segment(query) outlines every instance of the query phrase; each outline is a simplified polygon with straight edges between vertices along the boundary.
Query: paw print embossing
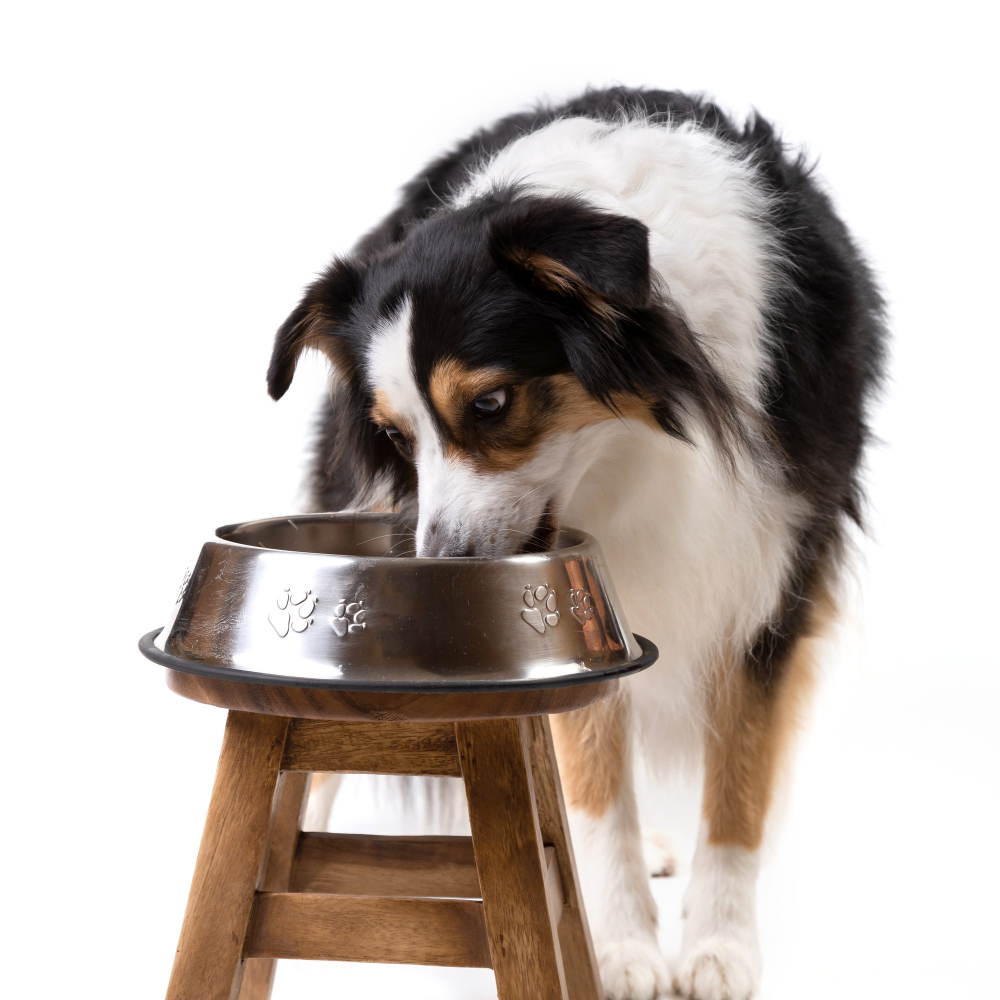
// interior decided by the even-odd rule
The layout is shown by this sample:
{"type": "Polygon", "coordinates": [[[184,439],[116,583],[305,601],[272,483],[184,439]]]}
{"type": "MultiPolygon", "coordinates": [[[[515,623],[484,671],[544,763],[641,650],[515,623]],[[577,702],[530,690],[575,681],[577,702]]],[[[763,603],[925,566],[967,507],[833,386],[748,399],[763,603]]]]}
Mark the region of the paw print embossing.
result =
{"type": "Polygon", "coordinates": [[[557,609],[557,599],[555,591],[549,588],[548,584],[542,584],[534,587],[526,586],[522,596],[526,608],[521,610],[521,616],[524,621],[540,634],[544,634],[547,627],[554,627],[558,625],[561,617],[560,613],[557,609]]]}
{"type": "Polygon", "coordinates": [[[302,633],[315,622],[312,616],[318,600],[311,596],[311,590],[295,591],[286,588],[278,595],[276,603],[279,610],[270,612],[267,618],[279,637],[283,638],[291,632],[302,633]]]}
{"type": "Polygon", "coordinates": [[[595,612],[592,596],[589,592],[583,589],[570,589],[571,614],[582,624],[594,618],[595,612]]]}
{"type": "Polygon", "coordinates": [[[338,637],[342,637],[347,634],[356,635],[361,633],[366,627],[367,610],[363,606],[363,601],[357,600],[349,603],[344,599],[335,607],[333,615],[329,620],[330,625],[338,637]]]}

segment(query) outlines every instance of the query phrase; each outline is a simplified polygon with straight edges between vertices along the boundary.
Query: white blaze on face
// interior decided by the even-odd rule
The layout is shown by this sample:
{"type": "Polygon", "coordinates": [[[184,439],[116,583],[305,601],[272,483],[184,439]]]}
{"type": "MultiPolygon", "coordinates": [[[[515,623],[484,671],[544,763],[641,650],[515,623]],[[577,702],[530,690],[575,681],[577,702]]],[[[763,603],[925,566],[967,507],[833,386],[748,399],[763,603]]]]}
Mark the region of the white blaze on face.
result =
{"type": "Polygon", "coordinates": [[[416,434],[423,437],[434,430],[432,420],[416,383],[412,364],[410,323],[412,307],[408,298],[396,318],[388,322],[375,332],[367,352],[368,380],[371,389],[384,395],[391,403],[394,410],[416,434]]]}
{"type": "Polygon", "coordinates": [[[369,387],[384,400],[412,440],[418,483],[417,554],[434,554],[495,556],[518,551],[532,536],[549,502],[573,476],[565,466],[575,451],[572,433],[547,437],[532,458],[513,470],[479,471],[459,453],[448,451],[427,401],[416,383],[411,352],[411,303],[407,300],[397,317],[375,332],[367,354],[369,387]]]}

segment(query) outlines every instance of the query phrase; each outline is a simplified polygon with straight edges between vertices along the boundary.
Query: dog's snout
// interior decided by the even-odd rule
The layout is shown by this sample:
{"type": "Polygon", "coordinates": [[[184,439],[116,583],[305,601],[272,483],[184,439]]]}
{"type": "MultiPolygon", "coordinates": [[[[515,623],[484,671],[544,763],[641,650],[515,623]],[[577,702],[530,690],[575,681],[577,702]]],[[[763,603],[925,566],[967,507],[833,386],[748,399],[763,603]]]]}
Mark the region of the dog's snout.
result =
{"type": "Polygon", "coordinates": [[[418,547],[418,555],[424,557],[456,557],[471,556],[475,554],[475,546],[473,542],[459,533],[447,530],[437,522],[433,522],[427,528],[420,540],[418,547]]]}

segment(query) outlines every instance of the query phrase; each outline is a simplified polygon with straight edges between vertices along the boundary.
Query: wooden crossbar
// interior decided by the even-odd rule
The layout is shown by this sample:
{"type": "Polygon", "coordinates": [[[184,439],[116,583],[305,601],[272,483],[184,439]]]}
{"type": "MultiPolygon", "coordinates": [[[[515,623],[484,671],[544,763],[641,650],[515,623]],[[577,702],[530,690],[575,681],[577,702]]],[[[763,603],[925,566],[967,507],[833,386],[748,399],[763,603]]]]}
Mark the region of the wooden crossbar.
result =
{"type": "Polygon", "coordinates": [[[300,836],[289,888],[299,892],[318,892],[382,896],[407,896],[480,898],[480,890],[471,837],[448,836],[395,837],[303,832],[300,836]]]}
{"type": "Polygon", "coordinates": [[[482,904],[480,900],[361,896],[311,893],[258,893],[245,956],[251,958],[304,959],[478,967],[492,967],[482,904]]]}
{"type": "Polygon", "coordinates": [[[421,775],[461,777],[461,771],[457,751],[454,725],[450,723],[401,723],[389,725],[377,722],[333,722],[325,720],[293,719],[289,724],[282,764],[282,769],[296,771],[421,775]]]}
{"type": "MultiPolygon", "coordinates": [[[[289,889],[294,892],[377,896],[482,898],[471,837],[453,836],[396,837],[331,833],[301,833],[291,873],[289,889]]],[[[563,887],[555,851],[552,847],[545,847],[546,886],[553,923],[558,925],[564,903],[563,887]]]]}

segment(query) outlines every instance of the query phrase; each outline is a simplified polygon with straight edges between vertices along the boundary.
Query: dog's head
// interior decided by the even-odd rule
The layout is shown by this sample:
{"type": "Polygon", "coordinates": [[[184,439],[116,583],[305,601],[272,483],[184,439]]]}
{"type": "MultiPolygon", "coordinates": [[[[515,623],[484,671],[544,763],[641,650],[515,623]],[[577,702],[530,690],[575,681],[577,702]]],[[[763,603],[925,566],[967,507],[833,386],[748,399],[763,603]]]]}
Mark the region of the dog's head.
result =
{"type": "Polygon", "coordinates": [[[509,190],[420,222],[399,242],[378,254],[336,260],[310,288],[278,333],[268,374],[268,390],[276,400],[288,389],[299,354],[308,346],[325,352],[335,368],[334,433],[327,435],[340,476],[348,466],[358,495],[375,482],[388,489],[398,504],[416,496],[418,555],[496,555],[547,548],[553,541],[562,508],[594,456],[587,433],[594,425],[624,417],[639,419],[683,439],[687,414],[698,408],[716,428],[728,420],[731,398],[686,327],[651,278],[647,228],[635,219],[601,212],[573,198],[529,196],[509,190]]]}

